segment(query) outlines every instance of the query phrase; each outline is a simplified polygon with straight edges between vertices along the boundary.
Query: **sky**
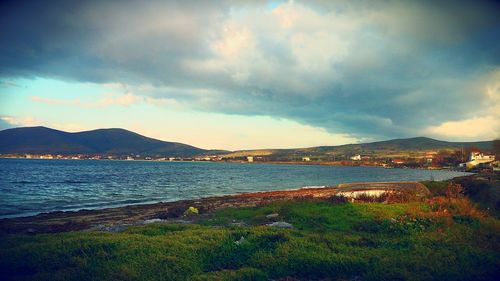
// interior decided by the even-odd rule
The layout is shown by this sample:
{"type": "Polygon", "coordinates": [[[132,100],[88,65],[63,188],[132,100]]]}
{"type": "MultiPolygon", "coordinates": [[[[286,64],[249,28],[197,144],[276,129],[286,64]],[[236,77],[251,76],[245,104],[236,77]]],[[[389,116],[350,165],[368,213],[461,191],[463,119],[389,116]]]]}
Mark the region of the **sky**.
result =
{"type": "Polygon", "coordinates": [[[44,126],[72,132],[102,128],[124,128],[161,140],[181,142],[204,148],[225,149],[287,148],[332,145],[421,136],[453,141],[490,140],[500,136],[500,5],[494,1],[334,1],[71,1],[1,1],[0,11],[0,129],[23,126],[44,126]]]}

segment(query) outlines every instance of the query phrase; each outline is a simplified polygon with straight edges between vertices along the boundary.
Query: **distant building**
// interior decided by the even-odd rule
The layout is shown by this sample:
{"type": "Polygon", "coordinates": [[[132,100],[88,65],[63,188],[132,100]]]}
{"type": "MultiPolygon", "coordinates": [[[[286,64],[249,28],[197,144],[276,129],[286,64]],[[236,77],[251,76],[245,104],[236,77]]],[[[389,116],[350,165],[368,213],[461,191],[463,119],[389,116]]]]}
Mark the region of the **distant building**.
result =
{"type": "Polygon", "coordinates": [[[484,155],[483,153],[477,152],[472,152],[470,156],[470,161],[475,161],[473,160],[482,161],[486,161],[488,162],[496,160],[494,155],[484,155]]]}
{"type": "Polygon", "coordinates": [[[434,159],[438,153],[439,152],[433,151],[428,151],[425,153],[425,157],[424,157],[427,164],[432,164],[432,163],[434,159]]]}
{"type": "Polygon", "coordinates": [[[490,166],[494,169],[492,170],[499,171],[500,171],[500,161],[498,160],[496,160],[492,162],[491,161],[490,166]]]}
{"type": "Polygon", "coordinates": [[[361,159],[361,155],[356,155],[349,158],[352,160],[355,161],[360,161],[361,159]]]}
{"type": "Polygon", "coordinates": [[[405,161],[401,159],[393,159],[392,162],[394,164],[400,165],[405,164],[405,161]]]}
{"type": "Polygon", "coordinates": [[[252,156],[247,156],[247,160],[249,163],[254,162],[254,157],[252,156]]]}
{"type": "Polygon", "coordinates": [[[198,161],[210,161],[211,159],[210,157],[206,156],[204,157],[195,157],[195,160],[198,161]]]}
{"type": "Polygon", "coordinates": [[[475,167],[481,164],[485,164],[494,162],[495,160],[495,156],[493,155],[486,155],[482,153],[478,152],[472,152],[470,156],[470,161],[466,162],[465,165],[468,169],[470,169],[475,167]]]}
{"type": "Polygon", "coordinates": [[[310,157],[302,157],[302,161],[306,162],[310,162],[311,161],[310,157]]]}
{"type": "Polygon", "coordinates": [[[428,151],[425,153],[426,157],[431,157],[431,158],[437,155],[439,153],[436,151],[428,151]]]}

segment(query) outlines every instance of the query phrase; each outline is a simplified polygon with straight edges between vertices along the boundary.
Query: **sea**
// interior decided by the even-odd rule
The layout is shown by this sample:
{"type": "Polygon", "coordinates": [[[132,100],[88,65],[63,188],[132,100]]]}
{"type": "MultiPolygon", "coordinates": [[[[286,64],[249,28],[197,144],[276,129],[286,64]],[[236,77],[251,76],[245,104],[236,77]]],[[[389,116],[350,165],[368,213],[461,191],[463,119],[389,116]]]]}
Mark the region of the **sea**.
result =
{"type": "Polygon", "coordinates": [[[121,161],[111,160],[53,160],[31,159],[0,159],[0,218],[27,216],[56,211],[74,211],[84,209],[98,209],[135,204],[154,203],[251,192],[333,186],[340,183],[357,182],[447,180],[467,173],[446,170],[398,169],[387,169],[375,167],[350,167],[307,165],[202,162],[121,161]]]}

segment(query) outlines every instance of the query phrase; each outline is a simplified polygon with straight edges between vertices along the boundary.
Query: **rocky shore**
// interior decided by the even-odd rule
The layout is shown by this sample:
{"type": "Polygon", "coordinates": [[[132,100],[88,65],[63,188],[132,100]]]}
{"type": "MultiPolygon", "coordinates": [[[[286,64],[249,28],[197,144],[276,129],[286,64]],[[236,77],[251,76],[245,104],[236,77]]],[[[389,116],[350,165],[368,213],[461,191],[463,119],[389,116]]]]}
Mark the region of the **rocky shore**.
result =
{"type": "Polygon", "coordinates": [[[21,233],[28,234],[61,232],[83,230],[100,230],[111,231],[118,230],[125,226],[161,221],[179,222],[179,219],[190,206],[198,210],[200,216],[208,215],[214,210],[231,207],[246,207],[257,206],[276,201],[297,200],[310,198],[325,199],[341,193],[342,195],[351,194],[355,191],[363,192],[371,190],[402,191],[412,190],[423,195],[428,193],[427,188],[420,183],[412,182],[392,182],[390,183],[366,183],[342,184],[335,187],[317,188],[308,188],[293,190],[288,190],[248,193],[228,196],[202,198],[195,200],[186,200],[171,202],[162,202],[153,204],[133,205],[121,207],[96,210],[89,210],[43,213],[35,216],[3,219],[0,220],[0,233],[5,234],[21,233]]]}

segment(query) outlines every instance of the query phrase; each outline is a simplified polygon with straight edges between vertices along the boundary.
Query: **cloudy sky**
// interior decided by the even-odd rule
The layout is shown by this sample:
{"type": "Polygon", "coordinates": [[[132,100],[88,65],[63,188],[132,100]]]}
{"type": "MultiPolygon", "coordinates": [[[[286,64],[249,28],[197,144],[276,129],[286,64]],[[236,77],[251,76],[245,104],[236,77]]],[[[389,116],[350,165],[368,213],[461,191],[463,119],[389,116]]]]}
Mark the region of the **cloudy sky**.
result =
{"type": "Polygon", "coordinates": [[[0,128],[42,125],[68,131],[121,127],[164,140],[184,142],[204,148],[222,148],[226,149],[296,147],[339,144],[404,137],[425,136],[448,140],[484,140],[500,137],[500,6],[493,1],[189,1],[51,1],[3,1],[0,8],[0,128]]]}

